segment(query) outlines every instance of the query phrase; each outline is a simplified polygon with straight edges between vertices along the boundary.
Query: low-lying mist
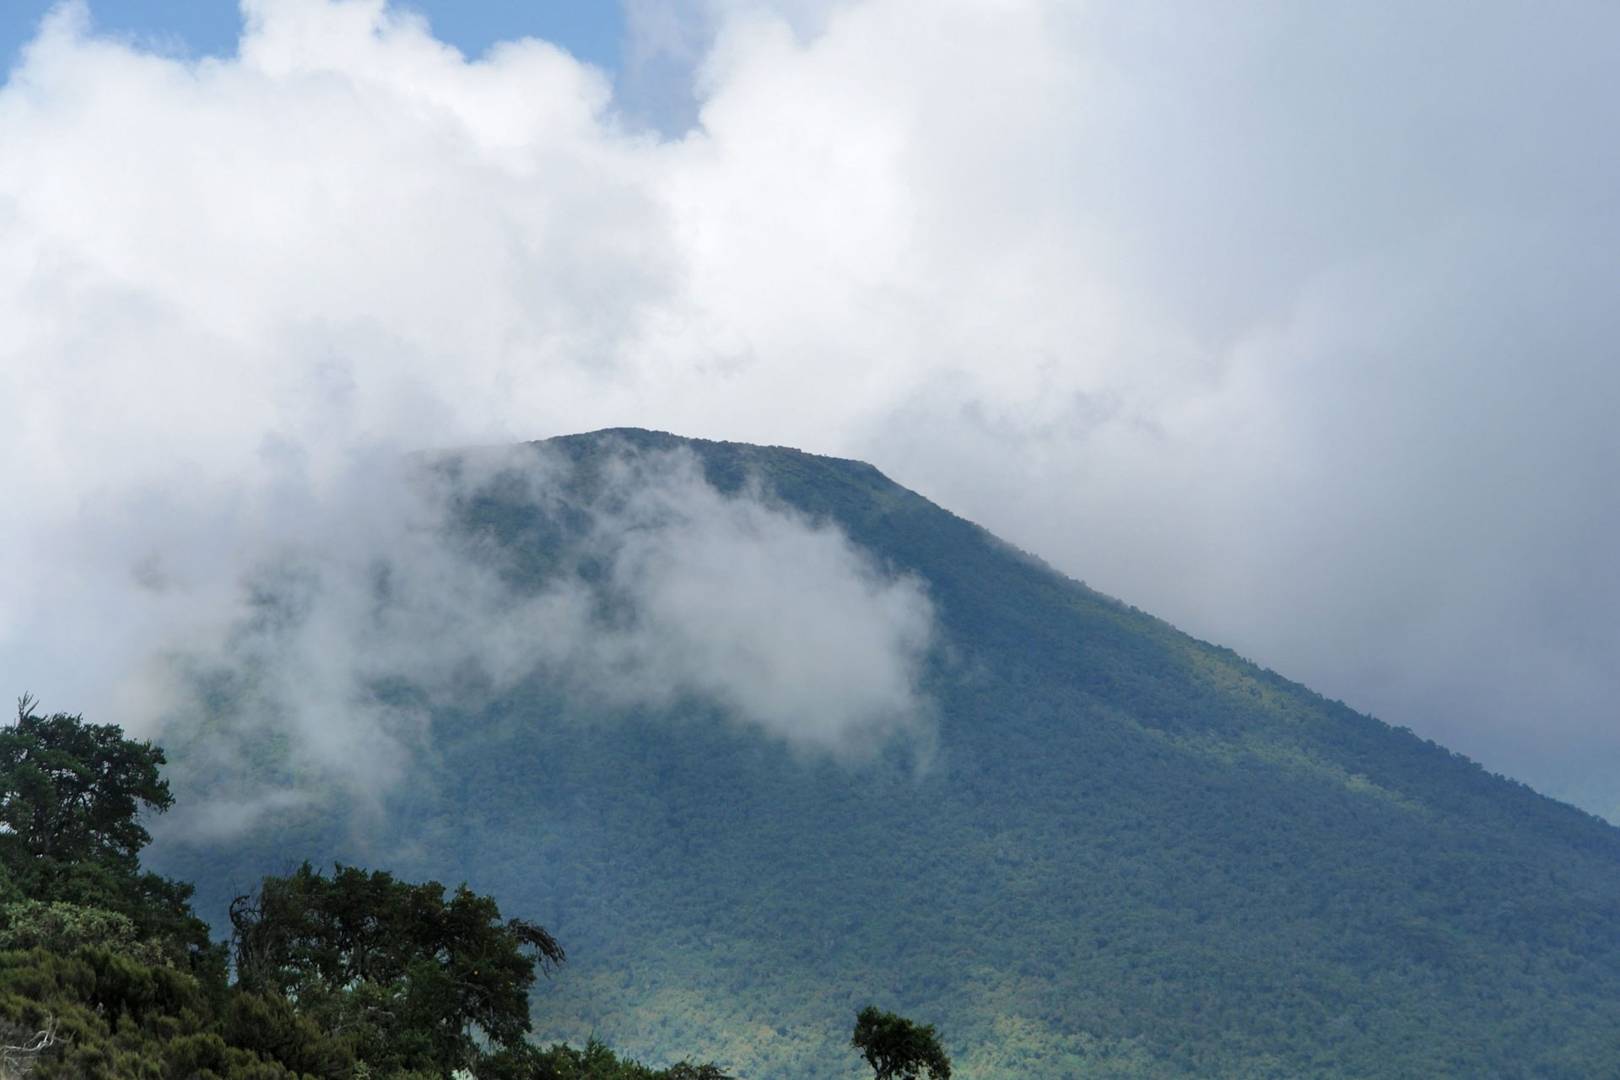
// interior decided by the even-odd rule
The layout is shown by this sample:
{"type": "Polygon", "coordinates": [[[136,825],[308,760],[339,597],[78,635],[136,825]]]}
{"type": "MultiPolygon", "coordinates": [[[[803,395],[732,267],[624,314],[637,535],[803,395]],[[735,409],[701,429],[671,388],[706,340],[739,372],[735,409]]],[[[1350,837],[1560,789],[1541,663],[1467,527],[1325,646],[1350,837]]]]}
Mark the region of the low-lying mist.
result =
{"type": "Polygon", "coordinates": [[[553,687],[596,715],[695,701],[807,751],[858,760],[901,732],[926,738],[928,710],[916,680],[934,630],[930,603],[919,581],[887,574],[832,525],[808,520],[755,483],[728,495],[710,484],[689,453],[618,450],[581,486],[569,461],[537,446],[362,461],[318,491],[281,489],[276,505],[246,519],[264,527],[232,536],[233,557],[175,565],[173,558],[153,554],[131,570],[127,602],[147,608],[154,634],[126,659],[146,730],[175,748],[182,776],[205,776],[229,797],[202,800],[178,827],[215,833],[237,830],[263,811],[339,794],[374,803],[407,775],[414,754],[427,747],[435,710],[475,707],[530,679],[553,687]],[[551,551],[516,552],[469,526],[469,508],[492,505],[548,524],[551,551]],[[550,568],[542,575],[524,567],[538,554],[550,568]]]}

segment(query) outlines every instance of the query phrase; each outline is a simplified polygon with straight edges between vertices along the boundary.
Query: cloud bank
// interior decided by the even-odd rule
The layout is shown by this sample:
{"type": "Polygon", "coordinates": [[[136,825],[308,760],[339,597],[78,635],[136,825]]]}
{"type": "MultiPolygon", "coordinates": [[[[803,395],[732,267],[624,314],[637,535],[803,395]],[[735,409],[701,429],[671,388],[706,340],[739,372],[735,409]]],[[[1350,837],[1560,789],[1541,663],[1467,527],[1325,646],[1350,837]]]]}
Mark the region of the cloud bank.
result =
{"type": "MultiPolygon", "coordinates": [[[[346,476],[407,448],[496,443],[625,423],[858,456],[1100,587],[1355,704],[1533,780],[1576,787],[1620,760],[1619,573],[1611,549],[1620,530],[1616,276],[1620,254],[1620,143],[1606,137],[1620,82],[1611,54],[1620,16],[1611,5],[1432,4],[1418,12],[1255,3],[1205,10],[1182,5],[886,0],[828,3],[638,1],[629,8],[636,72],[682,96],[654,131],[599,72],[542,41],[513,42],[471,62],[379,0],[247,0],[237,56],[184,62],[97,37],[82,8],[62,8],[0,91],[0,400],[15,404],[0,437],[0,469],[15,511],[0,522],[0,660],[44,696],[137,721],[127,658],[168,646],[170,581],[235,582],[238,538],[285,526],[285,499],[341,501],[346,476]]],[[[714,568],[628,551],[625,568],[700,583],[714,568]]],[[[747,641],[681,648],[694,672],[747,641]]],[[[769,543],[770,527],[732,510],[727,528],[769,543]]],[[[648,592],[675,606],[700,588],[648,592]]]]}

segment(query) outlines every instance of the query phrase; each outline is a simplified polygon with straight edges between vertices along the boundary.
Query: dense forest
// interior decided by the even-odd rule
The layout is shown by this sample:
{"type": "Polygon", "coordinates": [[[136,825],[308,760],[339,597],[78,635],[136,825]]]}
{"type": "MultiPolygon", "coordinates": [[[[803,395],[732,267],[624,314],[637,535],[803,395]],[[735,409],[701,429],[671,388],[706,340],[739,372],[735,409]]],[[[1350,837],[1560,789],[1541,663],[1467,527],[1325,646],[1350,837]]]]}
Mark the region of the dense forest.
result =
{"type": "MultiPolygon", "coordinates": [[[[627,430],[536,443],[560,485],[543,499],[498,475],[463,493],[455,521],[472,549],[496,555],[514,592],[599,573],[585,540],[599,515],[605,471],[628,456],[690,454],[715,490],[750,493],[840,531],[888,573],[923,583],[939,623],[921,678],[931,712],[927,755],[899,743],[854,761],[802,752],[701,698],[612,708],[538,675],[487,697],[419,702],[406,681],[375,688],[378,695],[419,703],[427,722],[408,777],[370,806],[340,792],[266,810],[255,828],[221,839],[196,830],[160,834],[147,860],[168,879],[135,872],[125,838],[117,893],[21,893],[34,902],[79,904],[133,922],[87,932],[95,960],[9,951],[7,1016],[32,1024],[62,986],[136,985],[98,970],[139,971],[144,1004],[129,1022],[81,1016],[83,1048],[124,1039],[156,1056],[179,1034],[253,1068],[293,1068],[230,1026],[243,1009],[260,1009],[317,1053],[359,1053],[364,1039],[332,1021],[354,1003],[275,1014],[302,973],[273,965],[264,979],[208,941],[170,877],[196,882],[195,908],[224,937],[275,910],[282,890],[313,897],[361,872],[296,870],[305,861],[388,866],[384,894],[415,880],[467,881],[469,901],[492,896],[568,947],[565,975],[532,980],[532,1035],[559,1063],[614,1050],[656,1064],[705,1060],[742,1077],[856,1077],[866,1069],[850,1047],[849,1020],[870,1002],[937,1023],[957,1077],[1588,1077],[1614,1074],[1620,1036],[1620,831],[1413,735],[1356,712],[1065,577],[857,462],[627,430]],[[232,908],[242,882],[259,882],[258,901],[232,908]]],[[[180,798],[216,802],[231,783],[199,749],[235,730],[231,686],[210,687],[209,709],[164,733],[180,798]]],[[[249,750],[257,775],[292,785],[301,779],[285,740],[262,732],[249,750]]],[[[480,923],[541,968],[546,948],[479,905],[480,923]]],[[[452,906],[462,894],[427,885],[430,900],[452,906]]]]}
{"type": "Polygon", "coordinates": [[[716,1066],[681,1063],[659,1071],[621,1060],[599,1042],[541,1049],[531,1044],[528,993],[537,975],[564,963],[564,949],[547,931],[521,919],[504,919],[492,898],[340,865],[328,876],[306,863],[290,875],[269,877],[232,903],[230,944],[214,941],[188,904],[193,887],[142,869],[138,857],[150,838],[140,818],[171,806],[162,749],[68,714],[41,715],[24,696],[15,722],[0,733],[0,1078],[107,1080],[350,1080],[436,1080],[454,1074],[497,1080],[728,1080],[716,1066]]]}

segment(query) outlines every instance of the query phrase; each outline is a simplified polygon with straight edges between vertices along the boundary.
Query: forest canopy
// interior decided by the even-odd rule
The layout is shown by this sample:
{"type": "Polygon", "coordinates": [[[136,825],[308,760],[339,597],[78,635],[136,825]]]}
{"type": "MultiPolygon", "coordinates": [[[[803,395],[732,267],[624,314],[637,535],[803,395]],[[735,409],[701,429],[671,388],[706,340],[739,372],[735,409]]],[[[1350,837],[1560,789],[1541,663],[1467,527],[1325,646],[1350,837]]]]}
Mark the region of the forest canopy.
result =
{"type": "Polygon", "coordinates": [[[530,1044],[529,988],[566,959],[562,945],[537,923],[503,916],[495,900],[466,888],[402,881],[385,872],[340,865],[328,876],[306,863],[290,875],[268,877],[231,907],[231,948],[214,942],[188,905],[192,887],[142,870],[138,857],[151,839],[140,818],[172,805],[161,748],[63,712],[43,715],[25,695],[15,724],[0,730],[0,1074],[108,1080],[291,1080],[297,1078],[424,1080],[459,1072],[502,1080],[726,1080],[717,1066],[685,1063],[660,1071],[619,1059],[604,1046],[538,1048],[530,1044]]]}

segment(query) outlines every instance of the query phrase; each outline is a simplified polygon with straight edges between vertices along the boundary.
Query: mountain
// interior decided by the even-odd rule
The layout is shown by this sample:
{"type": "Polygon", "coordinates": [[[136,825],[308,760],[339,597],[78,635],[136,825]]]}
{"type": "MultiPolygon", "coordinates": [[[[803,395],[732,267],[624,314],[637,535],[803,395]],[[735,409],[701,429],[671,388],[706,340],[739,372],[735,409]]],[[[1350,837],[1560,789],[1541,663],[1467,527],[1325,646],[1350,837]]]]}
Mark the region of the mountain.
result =
{"type": "Polygon", "coordinates": [[[287,808],[244,837],[164,841],[156,868],[201,883],[205,911],[219,912],[230,888],[312,855],[468,883],[556,933],[571,960],[533,999],[538,1034],[581,1041],[593,1033],[635,1057],[714,1059],[750,1079],[859,1076],[846,1042],[855,1011],[867,1001],[937,1025],[962,1077],[1594,1077],[1620,1072],[1620,830],[1292,682],[1068,578],[860,463],[786,450],[619,429],[531,444],[559,481],[542,499],[522,485],[490,486],[456,504],[456,528],[498,557],[512,591],[539,591],[560,575],[593,573],[580,551],[616,462],[687,454],[716,491],[753,497],[839,531],[888,578],[918,582],[934,610],[935,634],[918,675],[926,723],[859,754],[821,753],[784,739],[702,695],[611,704],[538,675],[452,705],[428,702],[427,736],[409,777],[366,813],[287,808]]]}

